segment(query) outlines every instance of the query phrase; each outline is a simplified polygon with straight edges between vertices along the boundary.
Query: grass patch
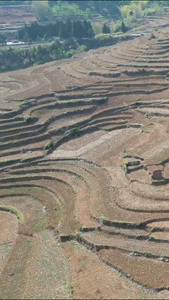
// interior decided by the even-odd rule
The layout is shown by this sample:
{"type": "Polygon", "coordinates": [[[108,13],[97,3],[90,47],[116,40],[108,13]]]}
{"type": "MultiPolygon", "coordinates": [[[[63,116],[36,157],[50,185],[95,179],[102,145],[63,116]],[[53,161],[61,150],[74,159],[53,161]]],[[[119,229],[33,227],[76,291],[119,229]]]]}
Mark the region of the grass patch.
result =
{"type": "Polygon", "coordinates": [[[32,160],[32,158],[23,158],[25,159],[21,159],[21,162],[25,163],[23,162],[28,162],[32,160]]]}
{"type": "Polygon", "coordinates": [[[14,208],[13,207],[5,206],[0,206],[0,211],[3,211],[10,212],[16,215],[18,220],[19,225],[20,224],[23,223],[23,219],[21,213],[14,208]]]}
{"type": "Polygon", "coordinates": [[[73,294],[74,292],[73,287],[70,283],[70,293],[73,294]]]}
{"type": "Polygon", "coordinates": [[[29,227],[32,232],[40,232],[46,228],[47,220],[47,216],[45,215],[46,216],[42,216],[35,221],[37,222],[32,221],[34,222],[30,222],[29,227]]]}
{"type": "Polygon", "coordinates": [[[124,149],[122,154],[122,158],[126,158],[127,154],[127,150],[125,149],[124,149]]]}

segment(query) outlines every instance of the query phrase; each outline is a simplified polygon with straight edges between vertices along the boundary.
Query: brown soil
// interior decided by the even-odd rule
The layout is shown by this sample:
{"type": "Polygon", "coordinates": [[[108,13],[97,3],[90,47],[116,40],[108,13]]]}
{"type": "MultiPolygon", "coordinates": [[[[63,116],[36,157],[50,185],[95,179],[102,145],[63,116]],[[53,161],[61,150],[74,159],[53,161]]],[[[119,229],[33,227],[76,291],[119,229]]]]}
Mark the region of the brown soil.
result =
{"type": "Polygon", "coordinates": [[[121,275],[119,272],[110,267],[103,264],[95,254],[86,250],[85,248],[81,247],[74,242],[64,244],[64,248],[66,252],[70,259],[70,266],[72,274],[73,296],[74,298],[87,299],[138,299],[155,299],[156,295],[153,291],[149,291],[138,286],[134,284],[121,275]]]}
{"type": "Polygon", "coordinates": [[[11,24],[23,22],[32,22],[36,20],[36,18],[33,12],[28,11],[26,7],[23,6],[14,8],[15,7],[9,7],[5,6],[7,7],[1,7],[0,12],[0,16],[1,24],[11,24]]]}
{"type": "Polygon", "coordinates": [[[102,250],[100,251],[99,252],[99,257],[113,266],[118,266],[118,268],[122,270],[126,276],[128,276],[136,282],[138,282],[142,284],[147,287],[156,288],[163,288],[167,286],[168,282],[169,270],[167,265],[163,262],[156,262],[151,259],[147,258],[138,257],[134,258],[128,255],[121,253],[121,251],[115,250],[102,250]],[[163,276],[161,276],[161,272],[163,272],[163,276]],[[137,265],[137,268],[135,268],[135,265],[137,265]]]}

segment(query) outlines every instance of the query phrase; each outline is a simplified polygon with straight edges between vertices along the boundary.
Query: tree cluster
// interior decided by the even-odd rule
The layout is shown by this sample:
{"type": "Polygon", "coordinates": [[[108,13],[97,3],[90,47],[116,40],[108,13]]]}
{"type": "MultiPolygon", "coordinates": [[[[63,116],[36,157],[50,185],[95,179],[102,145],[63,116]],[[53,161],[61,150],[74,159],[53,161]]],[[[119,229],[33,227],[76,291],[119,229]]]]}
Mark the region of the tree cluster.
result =
{"type": "Polygon", "coordinates": [[[61,38],[79,37],[82,38],[93,37],[94,35],[92,27],[90,21],[82,20],[83,21],[77,20],[73,20],[67,19],[65,23],[61,20],[54,23],[50,23],[45,25],[41,25],[35,21],[36,22],[32,22],[29,26],[25,24],[25,26],[18,29],[17,32],[17,39],[25,41],[33,41],[37,40],[38,37],[43,38],[43,37],[50,38],[48,37],[58,36],[61,38]]]}
{"type": "Polygon", "coordinates": [[[28,67],[35,65],[43,64],[43,63],[55,60],[57,60],[71,57],[74,53],[78,53],[87,50],[85,45],[81,45],[80,47],[78,43],[73,41],[68,45],[64,43],[60,43],[59,41],[55,41],[49,46],[42,45],[38,45],[38,47],[34,47],[29,49],[15,49],[17,48],[2,49],[0,52],[0,72],[10,71],[28,67]]]}
{"type": "Polygon", "coordinates": [[[14,0],[1,0],[0,5],[6,6],[13,5],[23,5],[24,2],[24,4],[32,6],[33,10],[34,11],[36,15],[38,20],[50,20],[51,17],[55,12],[61,16],[70,15],[74,14],[75,11],[76,15],[81,15],[88,18],[92,17],[92,14],[99,14],[105,17],[110,17],[108,16],[114,17],[112,18],[120,16],[120,13],[118,7],[122,5],[128,4],[133,1],[109,1],[111,0],[107,1],[106,0],[102,1],[88,0],[83,1],[72,0],[74,1],[68,0],[70,1],[62,0],[56,1],[54,0],[42,1],[20,0],[21,1],[14,0]]]}

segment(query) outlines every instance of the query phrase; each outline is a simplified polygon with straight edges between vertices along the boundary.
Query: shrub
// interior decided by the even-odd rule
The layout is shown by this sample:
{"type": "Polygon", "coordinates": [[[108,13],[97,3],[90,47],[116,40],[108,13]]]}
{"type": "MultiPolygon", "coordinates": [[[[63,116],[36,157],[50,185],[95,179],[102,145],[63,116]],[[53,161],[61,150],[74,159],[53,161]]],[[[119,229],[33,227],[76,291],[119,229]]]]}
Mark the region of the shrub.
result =
{"type": "Polygon", "coordinates": [[[110,222],[108,218],[107,220],[107,218],[103,216],[102,221],[104,225],[109,225],[109,221],[110,222]]]}
{"type": "Polygon", "coordinates": [[[139,102],[135,102],[133,105],[133,106],[137,107],[141,104],[139,102]]]}
{"type": "Polygon", "coordinates": [[[74,292],[73,287],[70,283],[70,293],[73,294],[74,292]]]}
{"type": "Polygon", "coordinates": [[[73,128],[69,130],[69,132],[72,136],[73,135],[80,133],[80,129],[78,128],[73,128]]]}
{"type": "Polygon", "coordinates": [[[142,255],[148,258],[152,257],[152,253],[150,252],[144,252],[140,254],[142,254],[142,255]]]}
{"type": "Polygon", "coordinates": [[[163,255],[163,258],[169,259],[169,255],[163,255]]]}
{"type": "Polygon", "coordinates": [[[77,240],[80,242],[82,241],[82,235],[79,231],[76,235],[77,240]]]}
{"type": "Polygon", "coordinates": [[[85,45],[81,45],[77,47],[79,48],[76,49],[76,53],[80,53],[86,51],[87,51],[87,46],[85,45]]]}
{"type": "Polygon", "coordinates": [[[139,251],[135,250],[132,252],[135,254],[141,255],[141,253],[139,251]]]}
{"type": "Polygon", "coordinates": [[[157,37],[153,34],[155,33],[151,33],[150,38],[153,39],[157,37]]]}
{"type": "Polygon", "coordinates": [[[141,256],[141,255],[148,258],[152,257],[152,253],[150,252],[142,252],[135,250],[134,249],[133,253],[139,255],[137,256],[141,256]]]}
{"type": "Polygon", "coordinates": [[[151,232],[162,231],[162,228],[157,226],[158,227],[154,227],[151,231],[151,232]]]}
{"type": "Polygon", "coordinates": [[[127,151],[128,150],[124,149],[122,154],[122,158],[126,158],[127,152],[127,151]]]}
{"type": "Polygon", "coordinates": [[[119,41],[124,41],[129,39],[130,37],[130,35],[126,34],[124,34],[119,37],[119,41]]]}
{"type": "Polygon", "coordinates": [[[25,122],[27,123],[31,123],[32,121],[32,119],[30,115],[29,116],[25,118],[25,122]]]}
{"type": "Polygon", "coordinates": [[[127,28],[123,21],[122,22],[121,27],[121,31],[125,33],[128,29],[127,28]]]}
{"type": "Polygon", "coordinates": [[[49,141],[44,147],[45,150],[47,150],[53,147],[53,141],[49,141]]]}
{"type": "Polygon", "coordinates": [[[108,43],[109,44],[113,44],[116,40],[117,42],[117,38],[112,36],[111,34],[99,34],[95,36],[95,39],[98,45],[99,46],[100,46],[104,45],[108,43]]]}

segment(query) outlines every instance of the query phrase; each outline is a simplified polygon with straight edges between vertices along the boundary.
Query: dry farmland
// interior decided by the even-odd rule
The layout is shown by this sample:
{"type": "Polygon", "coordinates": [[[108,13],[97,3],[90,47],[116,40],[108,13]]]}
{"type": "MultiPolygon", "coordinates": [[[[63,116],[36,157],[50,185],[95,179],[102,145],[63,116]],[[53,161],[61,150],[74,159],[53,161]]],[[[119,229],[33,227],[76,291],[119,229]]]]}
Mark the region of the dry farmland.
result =
{"type": "Polygon", "coordinates": [[[113,45],[92,50],[76,55],[70,59],[52,62],[22,70],[5,73],[1,73],[0,96],[0,215],[1,232],[0,253],[0,298],[9,299],[50,299],[54,298],[107,299],[169,299],[169,139],[169,50],[168,13],[163,17],[150,17],[142,28],[143,32],[152,27],[154,38],[149,34],[113,45]]]}

